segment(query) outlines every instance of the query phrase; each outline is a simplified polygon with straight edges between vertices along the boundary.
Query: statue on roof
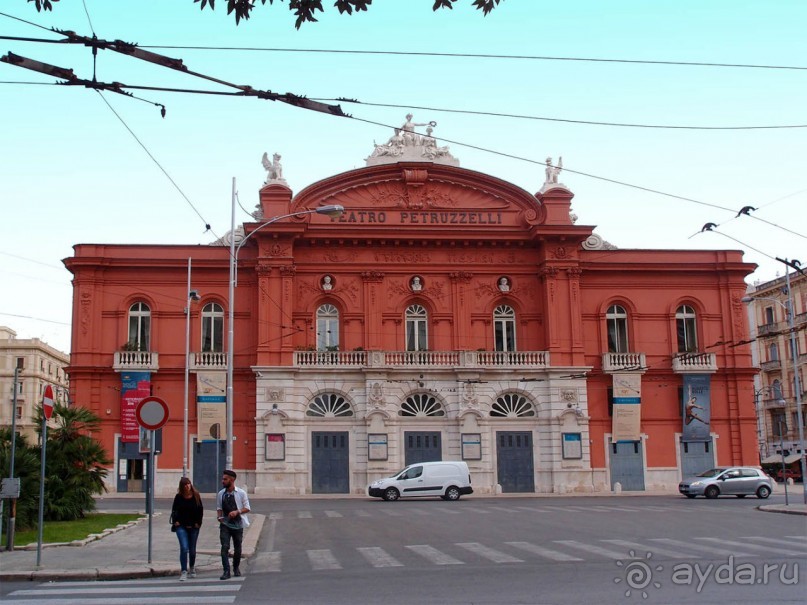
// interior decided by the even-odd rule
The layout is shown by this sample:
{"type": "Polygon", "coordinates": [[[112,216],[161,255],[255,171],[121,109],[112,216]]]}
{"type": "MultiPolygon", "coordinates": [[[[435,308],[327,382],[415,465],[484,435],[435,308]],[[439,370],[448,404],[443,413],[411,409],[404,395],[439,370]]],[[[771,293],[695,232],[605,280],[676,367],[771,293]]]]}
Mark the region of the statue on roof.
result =
{"type": "Polygon", "coordinates": [[[546,160],[546,166],[545,173],[546,177],[545,184],[558,184],[558,177],[563,168],[562,156],[559,159],[557,166],[552,164],[552,158],[548,157],[546,160]]]}
{"type": "Polygon", "coordinates": [[[268,184],[274,182],[286,183],[286,182],[282,175],[281,155],[277,153],[273,153],[273,158],[271,162],[269,160],[268,155],[265,151],[262,158],[262,164],[267,172],[267,176],[264,184],[268,184]]]}
{"type": "Polygon", "coordinates": [[[413,121],[413,114],[409,113],[401,126],[394,129],[393,136],[384,144],[380,145],[374,142],[374,149],[371,155],[366,159],[367,166],[405,161],[427,161],[459,166],[458,160],[451,155],[447,146],[438,146],[436,140],[432,135],[436,122],[417,123],[413,121]],[[414,129],[420,126],[427,126],[425,135],[418,134],[414,129]]]}

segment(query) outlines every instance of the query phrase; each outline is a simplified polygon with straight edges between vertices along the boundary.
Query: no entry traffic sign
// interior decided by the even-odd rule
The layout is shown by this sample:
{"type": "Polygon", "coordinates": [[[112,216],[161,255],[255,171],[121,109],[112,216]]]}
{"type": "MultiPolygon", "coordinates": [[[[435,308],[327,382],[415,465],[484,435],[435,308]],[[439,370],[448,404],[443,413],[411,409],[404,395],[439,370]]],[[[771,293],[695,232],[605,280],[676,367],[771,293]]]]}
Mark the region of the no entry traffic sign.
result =
{"type": "Polygon", "coordinates": [[[169,414],[169,410],[165,401],[158,397],[150,396],[141,400],[137,406],[136,411],[136,418],[139,425],[145,429],[156,430],[160,428],[167,422],[169,414]]]}
{"type": "Polygon", "coordinates": [[[53,390],[51,385],[47,385],[44,391],[43,400],[43,412],[46,419],[49,420],[52,416],[54,404],[54,399],[53,390]]]}

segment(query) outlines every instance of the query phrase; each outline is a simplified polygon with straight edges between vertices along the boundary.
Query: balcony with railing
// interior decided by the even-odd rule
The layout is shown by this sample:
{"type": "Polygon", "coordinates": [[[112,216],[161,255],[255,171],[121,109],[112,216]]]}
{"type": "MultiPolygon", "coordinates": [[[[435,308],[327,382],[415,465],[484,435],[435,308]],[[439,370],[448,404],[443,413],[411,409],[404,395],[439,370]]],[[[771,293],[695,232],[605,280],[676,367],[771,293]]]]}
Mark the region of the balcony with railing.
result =
{"type": "Polygon", "coordinates": [[[672,368],[675,373],[713,373],[718,370],[715,353],[695,353],[683,353],[675,355],[672,360],[672,368]]]}
{"type": "Polygon", "coordinates": [[[626,372],[642,372],[646,371],[646,357],[644,353],[640,353],[624,352],[620,353],[616,352],[609,352],[602,355],[602,364],[603,372],[607,373],[626,372]]]}
{"type": "Polygon", "coordinates": [[[757,326],[757,332],[760,337],[763,337],[771,334],[777,331],[778,327],[778,321],[769,323],[757,326]]]}
{"type": "Polygon", "coordinates": [[[190,353],[189,364],[189,370],[227,370],[227,354],[223,352],[207,352],[194,352],[190,353]]]}
{"type": "Polygon", "coordinates": [[[766,409],[783,409],[786,405],[786,400],[781,397],[777,398],[771,398],[763,400],[763,404],[766,409]]]}
{"type": "Polygon", "coordinates": [[[113,363],[113,369],[116,371],[133,370],[150,371],[157,371],[159,368],[159,358],[157,352],[149,351],[118,351],[114,352],[113,363]]]}
{"type": "Polygon", "coordinates": [[[510,352],[492,351],[294,351],[293,366],[300,367],[341,367],[404,368],[457,368],[461,367],[476,368],[549,368],[549,353],[544,351],[514,351],[510,352]]]}
{"type": "Polygon", "coordinates": [[[794,317],[794,325],[797,327],[803,324],[807,323],[807,312],[801,312],[803,313],[796,314],[794,317]]]}
{"type": "Polygon", "coordinates": [[[770,360],[760,363],[760,367],[761,371],[767,372],[781,370],[781,360],[770,360]]]}

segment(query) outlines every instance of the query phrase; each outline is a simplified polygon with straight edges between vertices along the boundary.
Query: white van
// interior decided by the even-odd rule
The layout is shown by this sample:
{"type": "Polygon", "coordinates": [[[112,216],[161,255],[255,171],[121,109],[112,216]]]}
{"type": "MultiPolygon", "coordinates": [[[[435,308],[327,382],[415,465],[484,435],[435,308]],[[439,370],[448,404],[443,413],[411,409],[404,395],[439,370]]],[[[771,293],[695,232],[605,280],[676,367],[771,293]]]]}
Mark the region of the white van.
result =
{"type": "Polygon", "coordinates": [[[436,462],[423,462],[410,465],[390,477],[375,481],[368,487],[368,494],[372,497],[380,497],[388,501],[393,501],[403,497],[439,496],[445,500],[458,500],[460,496],[474,493],[471,484],[471,479],[467,463],[459,461],[438,461],[436,462]]]}

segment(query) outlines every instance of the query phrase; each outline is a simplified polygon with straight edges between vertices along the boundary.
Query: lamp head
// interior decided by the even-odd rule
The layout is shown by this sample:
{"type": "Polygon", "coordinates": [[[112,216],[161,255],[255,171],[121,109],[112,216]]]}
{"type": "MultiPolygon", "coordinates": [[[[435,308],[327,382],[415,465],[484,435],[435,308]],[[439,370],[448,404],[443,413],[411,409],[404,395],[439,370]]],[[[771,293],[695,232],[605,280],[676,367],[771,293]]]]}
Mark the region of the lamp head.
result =
{"type": "Polygon", "coordinates": [[[750,296],[745,296],[741,298],[741,302],[745,304],[747,304],[752,302],[756,299],[754,297],[750,296]]]}
{"type": "Polygon", "coordinates": [[[344,211],[344,207],[341,205],[326,205],[318,208],[314,211],[318,214],[323,214],[328,216],[332,218],[337,218],[342,215],[344,211]]]}
{"type": "Polygon", "coordinates": [[[191,290],[188,295],[190,301],[199,301],[201,298],[197,290],[191,290]]]}

